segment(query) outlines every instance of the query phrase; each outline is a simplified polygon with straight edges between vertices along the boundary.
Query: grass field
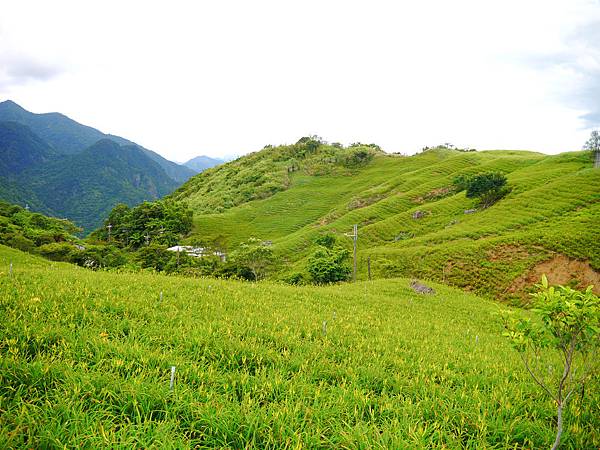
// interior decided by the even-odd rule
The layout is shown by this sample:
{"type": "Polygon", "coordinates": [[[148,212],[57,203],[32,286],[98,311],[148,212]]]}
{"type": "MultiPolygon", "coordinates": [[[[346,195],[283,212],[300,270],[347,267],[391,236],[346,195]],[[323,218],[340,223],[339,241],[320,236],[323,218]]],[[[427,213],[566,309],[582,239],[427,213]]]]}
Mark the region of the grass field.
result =
{"type": "MultiPolygon", "coordinates": [[[[600,171],[592,169],[589,155],[580,151],[551,156],[523,151],[493,151],[466,153],[447,150],[435,150],[409,157],[378,155],[366,167],[321,175],[311,175],[301,170],[291,175],[288,188],[265,199],[244,203],[217,214],[196,211],[194,231],[189,241],[218,242],[231,250],[250,236],[272,241],[283,262],[276,277],[303,270],[318,235],[333,232],[348,249],[352,241],[342,235],[351,231],[353,223],[359,225],[359,279],[367,280],[367,259],[371,258],[373,275],[377,277],[420,276],[471,290],[481,295],[521,301],[524,293],[510,290],[515,279],[541,262],[559,254],[589,262],[591,270],[600,271],[600,241],[597,237],[597,225],[600,221],[600,171]],[[444,192],[458,174],[473,174],[487,171],[503,171],[513,192],[491,208],[471,214],[463,213],[475,203],[463,193],[444,192]],[[423,218],[413,219],[413,213],[423,211],[423,218]]],[[[202,203],[203,194],[188,192],[177,199],[189,201],[192,206],[202,203]]]]}
{"type": "MultiPolygon", "coordinates": [[[[405,278],[326,287],[296,287],[267,283],[245,283],[208,279],[194,279],[145,274],[94,272],[61,263],[52,263],[0,246],[0,445],[5,448],[183,448],[549,448],[554,438],[555,407],[527,377],[518,357],[501,336],[496,303],[435,283],[436,296],[420,296],[411,291],[405,278]],[[169,390],[170,367],[176,365],[175,390],[169,390]]],[[[600,381],[596,378],[587,388],[583,404],[578,395],[565,411],[564,449],[592,449],[600,447],[600,381]]]]}

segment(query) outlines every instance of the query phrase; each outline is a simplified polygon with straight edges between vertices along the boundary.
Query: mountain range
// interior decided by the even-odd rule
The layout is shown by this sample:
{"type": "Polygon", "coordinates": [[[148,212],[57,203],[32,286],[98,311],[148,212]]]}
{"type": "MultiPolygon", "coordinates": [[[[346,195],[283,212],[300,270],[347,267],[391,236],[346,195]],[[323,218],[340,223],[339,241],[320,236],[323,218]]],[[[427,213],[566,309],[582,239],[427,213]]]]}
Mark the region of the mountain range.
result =
{"type": "Polygon", "coordinates": [[[106,215],[116,203],[125,203],[131,206],[146,200],[154,200],[171,192],[196,173],[195,169],[169,161],[158,154],[121,137],[103,133],[96,129],[79,123],[60,113],[33,114],[11,100],[0,102],[0,199],[24,205],[43,213],[72,220],[86,232],[98,227],[106,215]]]}
{"type": "Polygon", "coordinates": [[[226,161],[221,159],[213,158],[206,156],[197,156],[184,163],[184,165],[199,173],[205,170],[224,163],[226,161]]]}

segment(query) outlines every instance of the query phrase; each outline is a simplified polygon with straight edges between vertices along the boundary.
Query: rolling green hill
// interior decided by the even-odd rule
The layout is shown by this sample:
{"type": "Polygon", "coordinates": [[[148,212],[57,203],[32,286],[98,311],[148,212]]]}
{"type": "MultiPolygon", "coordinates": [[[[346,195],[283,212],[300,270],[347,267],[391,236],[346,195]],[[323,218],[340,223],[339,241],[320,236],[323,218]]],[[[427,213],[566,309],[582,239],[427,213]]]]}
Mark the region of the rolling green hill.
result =
{"type": "Polygon", "coordinates": [[[173,194],[174,198],[188,202],[196,214],[194,232],[190,239],[232,249],[250,236],[272,241],[283,262],[277,275],[282,278],[302,270],[318,236],[331,233],[349,249],[352,241],[344,236],[357,223],[359,227],[359,279],[366,279],[369,257],[373,277],[413,276],[441,281],[486,295],[509,299],[523,299],[530,281],[539,278],[541,267],[557,282],[565,283],[576,277],[581,285],[591,282],[600,286],[600,241],[597,230],[600,219],[600,171],[594,170],[588,153],[573,152],[550,156],[524,151],[498,151],[464,152],[439,148],[408,157],[375,152],[371,160],[357,164],[348,164],[350,150],[322,144],[310,151],[300,144],[270,148],[207,171],[191,179],[173,194]],[[475,204],[463,193],[453,191],[453,179],[458,176],[491,171],[505,172],[513,192],[490,208],[466,214],[475,204]]]}
{"type": "MultiPolygon", "coordinates": [[[[435,283],[436,295],[415,295],[404,278],[322,287],[304,287],[142,274],[98,272],[43,260],[0,245],[0,440],[6,448],[384,448],[548,448],[554,439],[556,407],[529,378],[517,354],[502,336],[496,303],[435,283]],[[172,365],[176,367],[173,391],[169,386],[172,365]]],[[[598,377],[587,383],[584,400],[578,393],[566,409],[561,449],[584,449],[600,447],[598,412],[600,405],[598,377]]]]}

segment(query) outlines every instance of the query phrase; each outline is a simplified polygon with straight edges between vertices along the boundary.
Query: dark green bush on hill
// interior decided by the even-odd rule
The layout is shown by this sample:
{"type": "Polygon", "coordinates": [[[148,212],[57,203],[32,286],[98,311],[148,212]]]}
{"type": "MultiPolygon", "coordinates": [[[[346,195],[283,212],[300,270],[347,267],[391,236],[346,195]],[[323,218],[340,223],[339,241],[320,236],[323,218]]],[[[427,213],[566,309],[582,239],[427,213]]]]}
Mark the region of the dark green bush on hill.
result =
{"type": "Polygon", "coordinates": [[[504,174],[497,172],[490,173],[482,173],[469,178],[466,184],[466,194],[467,198],[476,198],[493,190],[498,190],[504,186],[507,182],[506,176],[504,174]]]}
{"type": "Polygon", "coordinates": [[[466,198],[476,198],[478,201],[478,206],[482,208],[486,208],[494,204],[508,194],[512,190],[506,186],[507,180],[505,175],[499,172],[491,172],[487,173],[482,173],[470,176],[466,175],[460,175],[454,178],[453,183],[457,191],[466,190],[466,198]]]}
{"type": "Polygon", "coordinates": [[[340,281],[344,281],[348,279],[351,272],[350,268],[346,261],[349,253],[348,250],[341,247],[328,248],[323,246],[319,246],[308,259],[307,270],[314,282],[318,284],[332,283],[340,281]]]}

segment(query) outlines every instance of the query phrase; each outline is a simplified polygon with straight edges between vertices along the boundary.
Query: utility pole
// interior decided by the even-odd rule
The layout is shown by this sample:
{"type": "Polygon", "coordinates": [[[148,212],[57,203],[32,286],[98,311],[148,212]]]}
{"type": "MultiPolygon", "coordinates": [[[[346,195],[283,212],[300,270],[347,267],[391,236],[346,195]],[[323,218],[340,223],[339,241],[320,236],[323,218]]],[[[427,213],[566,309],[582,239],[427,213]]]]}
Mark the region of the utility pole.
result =
{"type": "Polygon", "coordinates": [[[107,226],[108,232],[108,242],[110,242],[111,238],[111,234],[112,224],[109,223],[107,226]]]}
{"type": "Polygon", "coordinates": [[[354,238],[353,239],[353,281],[356,282],[357,266],[357,241],[358,235],[357,228],[357,224],[353,224],[353,233],[351,234],[346,234],[346,236],[354,238]]]}
{"type": "Polygon", "coordinates": [[[29,211],[30,209],[29,205],[27,204],[29,203],[26,203],[25,208],[26,211],[29,211]]]}

